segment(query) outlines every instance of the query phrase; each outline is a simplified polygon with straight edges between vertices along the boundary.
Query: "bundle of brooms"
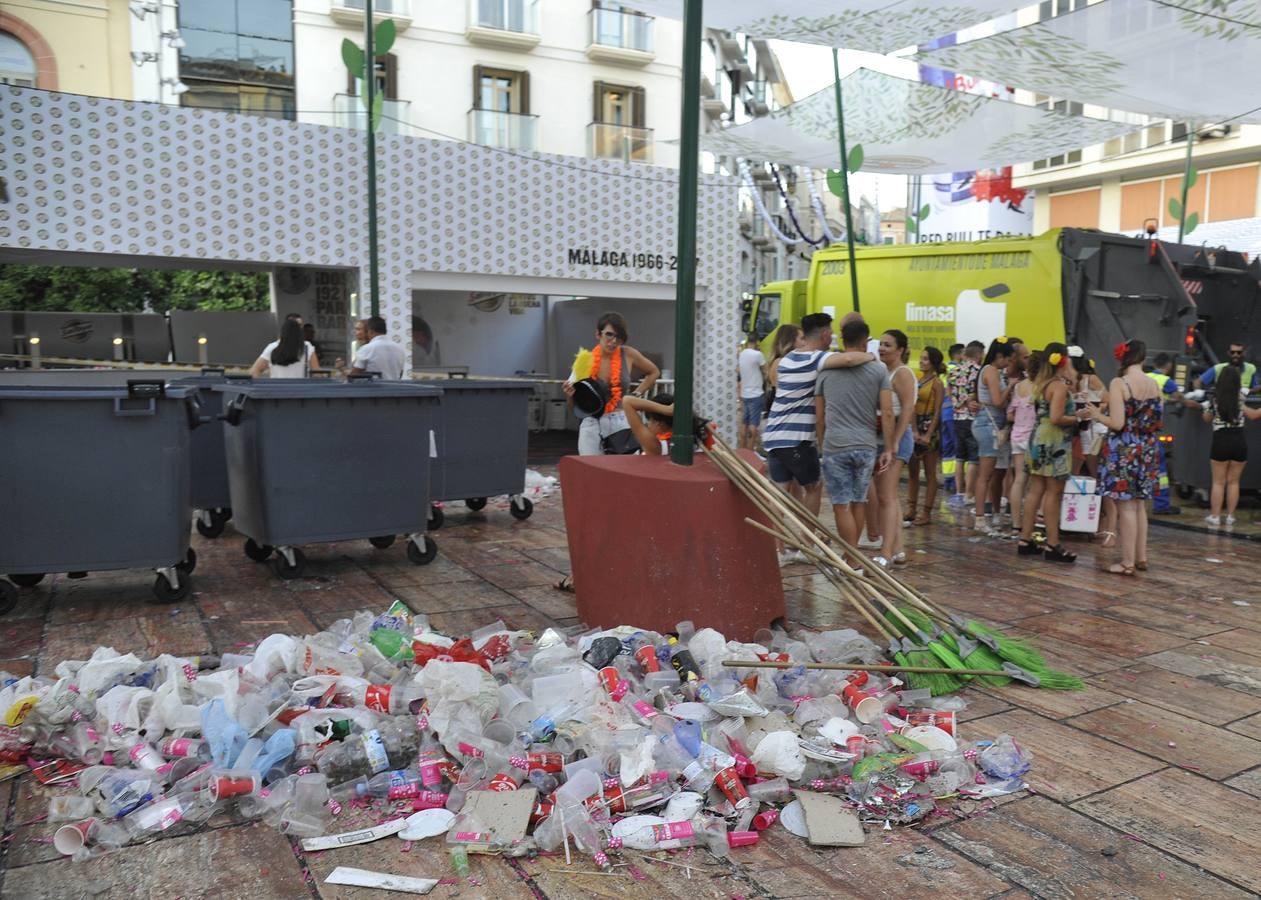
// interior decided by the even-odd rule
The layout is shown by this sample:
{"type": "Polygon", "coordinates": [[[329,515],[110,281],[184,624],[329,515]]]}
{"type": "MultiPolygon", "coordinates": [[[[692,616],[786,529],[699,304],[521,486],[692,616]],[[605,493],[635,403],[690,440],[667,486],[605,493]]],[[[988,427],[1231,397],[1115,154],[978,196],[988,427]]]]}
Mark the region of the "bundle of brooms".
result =
{"type": "Polygon", "coordinates": [[[888,653],[913,686],[931,690],[934,695],[953,692],[974,679],[995,687],[1017,681],[1031,686],[1057,690],[1082,690],[1082,680],[1050,668],[1043,656],[1026,641],[1014,638],[974,619],[951,613],[873,562],[857,571],[846,559],[861,560],[859,551],[829,531],[797,500],[777,488],[718,437],[705,452],[714,463],[765,517],[769,525],[747,518],[746,522],[806,556],[852,608],[888,643],[888,653]]]}

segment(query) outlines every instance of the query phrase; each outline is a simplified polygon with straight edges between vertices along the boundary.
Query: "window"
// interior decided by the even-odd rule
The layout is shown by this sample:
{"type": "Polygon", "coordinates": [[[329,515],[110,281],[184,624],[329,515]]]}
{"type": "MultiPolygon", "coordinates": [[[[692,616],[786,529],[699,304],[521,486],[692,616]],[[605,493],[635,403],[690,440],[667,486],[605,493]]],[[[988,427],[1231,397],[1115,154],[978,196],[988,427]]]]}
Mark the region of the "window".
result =
{"type": "Polygon", "coordinates": [[[591,14],[591,43],[643,52],[652,52],[652,34],[654,18],[633,9],[603,0],[593,0],[591,14]]]}
{"type": "Polygon", "coordinates": [[[22,42],[8,33],[0,32],[0,84],[9,84],[18,86],[35,87],[37,70],[33,56],[22,42]]]}
{"type": "Polygon", "coordinates": [[[1075,10],[1083,8],[1087,5],[1088,0],[1045,0],[1039,4],[1039,21],[1045,21],[1058,16],[1064,15],[1075,10]]]}
{"type": "Polygon", "coordinates": [[[529,73],[478,66],[474,66],[474,108],[480,110],[527,115],[529,114],[529,73]]]}
{"type": "Polygon", "coordinates": [[[645,120],[645,96],[643,88],[621,86],[600,82],[595,82],[593,121],[601,124],[639,128],[643,128],[645,120]]]}
{"type": "Polygon", "coordinates": [[[538,33],[538,0],[476,0],[477,24],[482,27],[525,33],[538,33]]]}
{"type": "MultiPolygon", "coordinates": [[[[397,57],[393,54],[385,54],[376,58],[374,66],[375,78],[375,92],[386,100],[397,100],[397,57]]],[[[348,72],[348,85],[347,92],[353,96],[358,95],[361,80],[348,72]]]]}
{"type": "Polygon", "coordinates": [[[178,7],[180,33],[186,45],[179,51],[180,78],[189,89],[181,98],[182,105],[291,119],[295,119],[293,19],[292,0],[182,0],[178,7]]]}
{"type": "MultiPolygon", "coordinates": [[[[1031,167],[1036,171],[1065,165],[1081,163],[1082,158],[1082,149],[1077,149],[1046,159],[1034,161],[1031,167]]],[[[1082,115],[1084,107],[1082,103],[1073,101],[1061,100],[1055,101],[1039,98],[1038,105],[1057,112],[1072,115],[1082,115]]]]}

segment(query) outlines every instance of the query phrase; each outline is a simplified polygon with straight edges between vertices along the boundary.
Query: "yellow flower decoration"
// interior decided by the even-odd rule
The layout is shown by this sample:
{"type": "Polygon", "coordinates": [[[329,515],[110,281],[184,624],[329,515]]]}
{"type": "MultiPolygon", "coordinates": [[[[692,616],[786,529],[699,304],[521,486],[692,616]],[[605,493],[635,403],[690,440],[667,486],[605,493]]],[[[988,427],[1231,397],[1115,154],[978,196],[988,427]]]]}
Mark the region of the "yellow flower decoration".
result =
{"type": "Polygon", "coordinates": [[[1062,362],[1064,357],[1059,352],[1052,352],[1048,358],[1048,362],[1054,367],[1058,367],[1062,362]]]}

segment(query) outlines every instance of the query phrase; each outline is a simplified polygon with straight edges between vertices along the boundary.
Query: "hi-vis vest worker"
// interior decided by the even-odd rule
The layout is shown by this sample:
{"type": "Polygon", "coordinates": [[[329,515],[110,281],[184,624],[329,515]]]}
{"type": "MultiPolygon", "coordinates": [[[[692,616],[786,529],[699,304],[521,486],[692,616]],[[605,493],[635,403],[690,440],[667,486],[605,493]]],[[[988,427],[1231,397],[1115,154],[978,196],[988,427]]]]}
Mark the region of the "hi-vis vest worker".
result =
{"type": "MultiPolygon", "coordinates": [[[[1245,390],[1249,391],[1257,386],[1257,368],[1253,363],[1245,362],[1242,367],[1241,378],[1241,384],[1245,390]]],[[[1232,364],[1226,361],[1215,365],[1200,376],[1201,385],[1208,387],[1215,383],[1217,376],[1223,368],[1232,364]]]]}

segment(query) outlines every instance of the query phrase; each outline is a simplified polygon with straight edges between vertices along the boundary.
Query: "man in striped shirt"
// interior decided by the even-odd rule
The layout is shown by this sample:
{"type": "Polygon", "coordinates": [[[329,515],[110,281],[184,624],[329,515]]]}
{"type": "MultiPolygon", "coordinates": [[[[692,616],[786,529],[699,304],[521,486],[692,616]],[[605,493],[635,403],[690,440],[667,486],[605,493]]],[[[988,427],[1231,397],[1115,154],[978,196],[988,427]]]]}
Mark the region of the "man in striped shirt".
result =
{"type": "Polygon", "coordinates": [[[828,352],[833,339],[832,318],[824,312],[804,316],[801,323],[802,333],[798,348],[786,355],[779,363],[776,393],[763,434],[763,446],[768,452],[768,469],[771,479],[780,487],[799,498],[812,513],[818,514],[822,490],[818,451],[823,423],[817,421],[814,398],[818,374],[825,369],[857,366],[876,359],[872,354],[860,351],[828,352]]]}

